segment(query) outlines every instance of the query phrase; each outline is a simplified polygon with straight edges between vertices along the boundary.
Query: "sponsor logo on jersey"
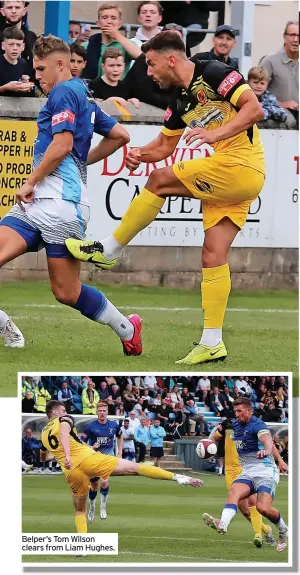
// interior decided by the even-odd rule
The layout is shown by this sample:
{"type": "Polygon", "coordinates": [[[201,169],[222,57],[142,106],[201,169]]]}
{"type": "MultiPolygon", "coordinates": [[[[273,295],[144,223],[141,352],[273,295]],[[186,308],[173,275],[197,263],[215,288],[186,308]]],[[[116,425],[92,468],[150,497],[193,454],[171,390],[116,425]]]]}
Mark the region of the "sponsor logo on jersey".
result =
{"type": "Polygon", "coordinates": [[[73,112],[69,110],[66,110],[57,114],[52,117],[52,126],[54,126],[60,123],[66,122],[66,121],[70,123],[70,124],[74,124],[75,119],[75,115],[73,112]]]}
{"type": "Polygon", "coordinates": [[[167,121],[171,118],[172,114],[172,110],[168,107],[166,110],[164,118],[165,121],[167,121]]]}
{"type": "Polygon", "coordinates": [[[206,93],[204,89],[200,89],[196,94],[196,97],[198,101],[201,105],[204,105],[207,101],[208,99],[206,93]]]}
{"type": "Polygon", "coordinates": [[[236,71],[231,71],[226,77],[220,85],[218,89],[217,90],[218,93],[224,97],[225,97],[232,88],[242,79],[242,75],[240,74],[236,71]]]}

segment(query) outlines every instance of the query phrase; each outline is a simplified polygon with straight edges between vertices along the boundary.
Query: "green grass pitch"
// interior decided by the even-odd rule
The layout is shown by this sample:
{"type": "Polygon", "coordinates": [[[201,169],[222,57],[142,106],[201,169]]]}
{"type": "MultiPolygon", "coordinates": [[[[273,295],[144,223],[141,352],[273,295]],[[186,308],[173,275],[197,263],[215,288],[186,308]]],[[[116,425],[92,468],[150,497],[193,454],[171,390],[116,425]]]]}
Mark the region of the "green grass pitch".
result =
{"type": "Polygon", "coordinates": [[[118,372],[164,371],[169,372],[233,372],[292,371],[296,369],[298,353],[298,297],[296,293],[277,291],[233,292],[229,300],[224,329],[224,338],[229,354],[225,362],[210,362],[194,368],[174,364],[175,360],[185,356],[193,348],[193,342],[199,340],[202,326],[202,315],[199,291],[121,286],[98,286],[112,302],[126,314],[136,311],[144,318],[143,331],[144,353],[139,357],[124,357],[119,339],[109,328],[88,320],[75,311],[56,302],[46,282],[20,282],[1,284],[1,307],[11,315],[24,334],[27,345],[22,349],[5,348],[0,340],[0,395],[11,396],[16,394],[16,371],[45,371],[118,372]]]}
{"type": "MultiPolygon", "coordinates": [[[[219,516],[226,498],[225,478],[206,474],[200,476],[206,483],[201,489],[183,488],[173,482],[165,481],[155,481],[141,477],[112,477],[110,481],[111,488],[107,508],[109,517],[104,521],[99,519],[99,495],[97,499],[97,515],[94,522],[88,525],[88,533],[119,533],[119,556],[92,556],[79,559],[73,556],[43,556],[35,555],[22,557],[24,562],[79,562],[165,563],[187,563],[266,562],[283,563],[288,561],[288,552],[278,553],[274,547],[263,546],[260,550],[254,547],[252,526],[239,513],[233,521],[226,536],[221,536],[204,525],[202,518],[203,511],[219,516]]],[[[23,533],[75,533],[74,513],[69,490],[63,476],[23,476],[23,533]]],[[[276,494],[275,505],[288,521],[288,477],[282,477],[276,494]]]]}

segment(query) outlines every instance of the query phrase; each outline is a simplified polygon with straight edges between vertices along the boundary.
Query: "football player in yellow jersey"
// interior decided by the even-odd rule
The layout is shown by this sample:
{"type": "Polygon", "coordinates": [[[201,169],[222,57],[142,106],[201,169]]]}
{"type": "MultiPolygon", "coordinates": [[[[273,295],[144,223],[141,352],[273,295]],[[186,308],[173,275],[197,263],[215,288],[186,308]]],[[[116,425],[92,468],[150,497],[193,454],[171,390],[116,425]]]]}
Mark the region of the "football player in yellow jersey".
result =
{"type": "MultiPolygon", "coordinates": [[[[234,480],[238,478],[242,472],[242,468],[233,437],[233,431],[231,419],[229,418],[223,420],[215,430],[210,434],[209,438],[215,442],[225,437],[225,480],[227,489],[229,490],[234,480]]],[[[272,534],[272,528],[262,522],[262,515],[256,510],[256,503],[257,495],[253,494],[248,498],[240,501],[239,508],[241,512],[247,520],[251,522],[254,532],[254,545],[261,548],[263,544],[262,533],[264,535],[266,543],[273,546],[276,542],[272,534]]],[[[287,471],[288,467],[281,457],[275,445],[273,445],[273,454],[274,458],[277,463],[280,470],[287,471]]]]}
{"type": "Polygon", "coordinates": [[[204,330],[198,345],[185,357],[175,363],[190,365],[226,358],[227,354],[222,335],[223,320],[231,287],[228,254],[232,242],[245,223],[251,202],[256,199],[263,186],[265,178],[264,152],[255,123],[265,116],[255,95],[239,71],[233,69],[221,62],[212,60],[198,60],[196,55],[190,60],[186,57],[184,44],[176,31],[163,31],[142,45],[141,49],[146,55],[149,76],[163,88],[174,88],[172,99],[166,111],[162,130],[158,137],[143,147],[131,149],[126,158],[126,166],[131,170],[136,170],[141,162],[157,162],[169,157],[174,151],[182,135],[188,145],[197,141],[198,146],[205,143],[210,144],[215,152],[211,157],[181,161],[170,167],[155,169],[151,174],[144,189],[133,201],[113,235],[100,242],[86,242],[68,239],[66,245],[73,256],[84,261],[91,261],[100,267],[113,267],[123,248],[133,237],[155,219],[169,196],[196,198],[202,201],[203,222],[205,235],[202,251],[202,305],[204,313],[204,330]],[[191,129],[183,136],[186,126],[191,129]]]}
{"type": "Polygon", "coordinates": [[[132,462],[113,456],[103,454],[95,451],[89,446],[81,441],[78,437],[73,418],[67,414],[63,403],[55,400],[47,402],[46,413],[49,421],[42,431],[41,436],[42,445],[41,450],[41,460],[46,461],[48,451],[59,463],[71,490],[75,509],[75,521],[77,532],[82,533],[87,533],[86,508],[86,501],[89,490],[89,480],[96,476],[106,480],[112,475],[139,475],[155,479],[174,480],[181,486],[189,485],[193,487],[201,487],[203,482],[197,478],[172,473],[162,469],[132,462]]]}

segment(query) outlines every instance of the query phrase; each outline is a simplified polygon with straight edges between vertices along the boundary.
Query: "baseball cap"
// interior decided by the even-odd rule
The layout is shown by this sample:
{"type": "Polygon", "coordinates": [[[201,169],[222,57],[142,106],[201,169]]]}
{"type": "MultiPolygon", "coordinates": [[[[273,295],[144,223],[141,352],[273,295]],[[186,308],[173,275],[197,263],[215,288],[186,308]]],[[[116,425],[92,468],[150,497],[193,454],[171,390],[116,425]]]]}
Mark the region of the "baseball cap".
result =
{"type": "Polygon", "coordinates": [[[229,34],[230,34],[234,39],[236,35],[236,31],[232,28],[232,26],[223,24],[217,27],[214,35],[217,36],[225,32],[229,34]]]}

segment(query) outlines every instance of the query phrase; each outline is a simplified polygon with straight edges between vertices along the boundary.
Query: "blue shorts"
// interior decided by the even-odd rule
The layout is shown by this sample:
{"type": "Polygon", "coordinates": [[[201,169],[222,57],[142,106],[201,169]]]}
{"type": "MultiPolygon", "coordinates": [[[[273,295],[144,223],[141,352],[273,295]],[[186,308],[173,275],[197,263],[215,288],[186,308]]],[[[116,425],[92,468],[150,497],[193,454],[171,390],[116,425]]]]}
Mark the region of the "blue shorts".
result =
{"type": "Polygon", "coordinates": [[[25,212],[16,204],[0,222],[0,226],[7,226],[16,231],[26,242],[28,252],[35,252],[45,247],[47,256],[51,258],[73,258],[65,246],[65,240],[71,237],[78,239],[84,239],[87,225],[89,218],[89,207],[59,199],[47,199],[42,198],[25,205],[25,212]]]}

